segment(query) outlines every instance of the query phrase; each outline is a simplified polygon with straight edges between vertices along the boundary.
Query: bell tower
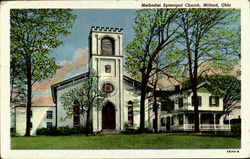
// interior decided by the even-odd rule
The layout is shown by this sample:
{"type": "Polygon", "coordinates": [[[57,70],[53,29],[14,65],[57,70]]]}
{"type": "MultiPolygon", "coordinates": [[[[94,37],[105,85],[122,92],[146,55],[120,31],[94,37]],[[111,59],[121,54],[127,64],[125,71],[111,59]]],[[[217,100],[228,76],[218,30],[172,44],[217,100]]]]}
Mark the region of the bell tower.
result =
{"type": "Polygon", "coordinates": [[[119,131],[123,129],[123,123],[124,123],[123,119],[124,109],[123,111],[124,106],[123,81],[123,28],[97,27],[92,27],[90,32],[89,39],[90,60],[89,63],[89,71],[95,71],[98,78],[98,85],[101,90],[109,94],[109,98],[107,100],[107,105],[103,107],[102,111],[93,110],[92,118],[93,124],[93,131],[96,132],[100,131],[104,129],[115,129],[119,131]],[[114,113],[108,113],[108,110],[114,110],[114,113]],[[113,123],[112,125],[108,125],[109,123],[113,123]],[[114,122],[108,122],[112,120],[114,122]]]}

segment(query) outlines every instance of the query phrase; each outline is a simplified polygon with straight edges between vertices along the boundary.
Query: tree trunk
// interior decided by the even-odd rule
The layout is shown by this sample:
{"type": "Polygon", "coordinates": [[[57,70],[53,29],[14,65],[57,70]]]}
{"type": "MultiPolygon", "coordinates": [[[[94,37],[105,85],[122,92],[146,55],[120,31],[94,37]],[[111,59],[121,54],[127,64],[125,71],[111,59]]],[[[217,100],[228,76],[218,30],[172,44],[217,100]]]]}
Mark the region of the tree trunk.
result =
{"type": "Polygon", "coordinates": [[[140,125],[139,129],[141,130],[138,130],[142,133],[145,132],[145,102],[147,91],[147,84],[146,80],[147,81],[145,76],[143,73],[142,75],[141,88],[141,92],[140,107],[140,125]]]}
{"type": "Polygon", "coordinates": [[[154,128],[156,133],[158,133],[158,108],[157,101],[155,93],[155,89],[154,88],[154,92],[153,99],[154,97],[153,101],[154,99],[153,103],[153,107],[155,112],[155,127],[154,128]]]}
{"type": "Polygon", "coordinates": [[[194,113],[195,121],[194,119],[195,128],[194,132],[198,133],[200,131],[199,128],[199,112],[198,107],[199,103],[198,103],[197,88],[197,81],[195,78],[192,82],[192,89],[194,101],[194,113]]]}
{"type": "Polygon", "coordinates": [[[90,108],[87,109],[87,113],[86,126],[86,132],[85,133],[87,137],[89,133],[90,135],[92,133],[92,129],[91,124],[92,124],[90,120],[90,108]]]}
{"type": "Polygon", "coordinates": [[[27,77],[26,75],[27,81],[27,102],[26,117],[26,131],[25,136],[30,136],[30,125],[31,121],[30,117],[31,113],[31,107],[32,91],[32,76],[31,63],[31,59],[30,57],[27,61],[27,75],[26,73],[27,77]]]}

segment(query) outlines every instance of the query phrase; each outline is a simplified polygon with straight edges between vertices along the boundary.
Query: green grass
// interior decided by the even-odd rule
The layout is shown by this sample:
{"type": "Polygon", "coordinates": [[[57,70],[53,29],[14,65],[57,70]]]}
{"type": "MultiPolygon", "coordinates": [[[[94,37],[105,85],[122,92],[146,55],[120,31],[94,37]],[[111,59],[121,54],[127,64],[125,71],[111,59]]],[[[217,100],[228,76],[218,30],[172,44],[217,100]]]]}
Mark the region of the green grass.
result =
{"type": "Polygon", "coordinates": [[[180,133],[162,133],[160,134],[148,134],[126,135],[121,134],[111,135],[103,135],[87,136],[83,135],[61,136],[47,136],[25,137],[11,137],[11,148],[14,149],[168,149],[191,148],[240,148],[240,137],[223,136],[206,134],[180,133]]]}

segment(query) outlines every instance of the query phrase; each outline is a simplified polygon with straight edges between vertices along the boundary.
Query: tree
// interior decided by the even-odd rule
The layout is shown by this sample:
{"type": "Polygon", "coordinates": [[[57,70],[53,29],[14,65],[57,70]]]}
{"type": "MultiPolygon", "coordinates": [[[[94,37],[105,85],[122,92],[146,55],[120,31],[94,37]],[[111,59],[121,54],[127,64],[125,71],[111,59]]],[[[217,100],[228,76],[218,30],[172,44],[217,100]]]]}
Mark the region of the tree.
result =
{"type": "MultiPolygon", "coordinates": [[[[181,64],[177,67],[172,67],[172,71],[185,77],[189,77],[191,83],[191,87],[194,98],[195,131],[195,132],[199,132],[198,100],[197,96],[197,92],[198,78],[208,71],[215,71],[219,70],[223,72],[229,72],[237,62],[240,56],[235,56],[235,52],[239,51],[240,45],[239,41],[234,36],[237,30],[239,23],[237,23],[239,19],[239,11],[235,10],[211,9],[191,9],[181,13],[181,26],[179,30],[180,38],[178,38],[176,43],[171,48],[171,52],[172,56],[176,56],[176,54],[183,59],[181,64]]],[[[172,60],[167,57],[166,60],[172,60]]]]}
{"type": "Polygon", "coordinates": [[[72,11],[68,9],[12,9],[10,13],[10,22],[11,26],[10,30],[11,46],[11,85],[12,90],[11,94],[15,94],[19,96],[23,99],[22,101],[27,103],[26,118],[26,131],[25,136],[30,136],[30,117],[32,94],[32,85],[36,82],[51,77],[56,71],[60,67],[55,63],[55,58],[51,55],[54,48],[56,48],[62,44],[62,38],[70,33],[69,30],[73,24],[73,20],[77,17],[71,13],[72,11]],[[21,80],[22,86],[17,85],[21,80]]]}
{"type": "Polygon", "coordinates": [[[85,115],[85,111],[86,113],[86,135],[87,135],[92,132],[91,128],[90,113],[91,109],[95,108],[100,111],[105,103],[105,100],[108,96],[108,94],[102,91],[98,86],[98,78],[95,74],[94,72],[89,72],[88,76],[86,78],[79,88],[72,89],[68,92],[62,95],[60,98],[62,105],[67,112],[65,119],[66,118],[71,118],[74,112],[73,109],[73,105],[77,99],[78,103],[79,101],[80,110],[80,114],[85,115]]]}
{"type": "Polygon", "coordinates": [[[157,60],[155,59],[160,59],[164,53],[166,53],[164,49],[168,46],[178,38],[177,33],[179,26],[176,22],[178,19],[179,14],[179,10],[161,9],[148,9],[138,11],[135,20],[135,28],[134,26],[135,37],[132,42],[127,45],[126,50],[127,53],[125,66],[128,72],[134,76],[138,76],[141,81],[141,87],[140,110],[140,131],[144,133],[145,123],[145,104],[146,96],[148,92],[147,88],[149,79],[153,74],[161,70],[165,70],[167,66],[166,64],[160,68],[156,68],[155,65],[157,60]]]}
{"type": "Polygon", "coordinates": [[[235,76],[227,75],[212,75],[214,76],[210,76],[207,78],[210,83],[211,83],[211,87],[210,89],[213,94],[215,94],[219,95],[223,97],[223,108],[225,112],[229,113],[239,107],[235,107],[235,104],[241,101],[241,80],[237,79],[235,76]]]}

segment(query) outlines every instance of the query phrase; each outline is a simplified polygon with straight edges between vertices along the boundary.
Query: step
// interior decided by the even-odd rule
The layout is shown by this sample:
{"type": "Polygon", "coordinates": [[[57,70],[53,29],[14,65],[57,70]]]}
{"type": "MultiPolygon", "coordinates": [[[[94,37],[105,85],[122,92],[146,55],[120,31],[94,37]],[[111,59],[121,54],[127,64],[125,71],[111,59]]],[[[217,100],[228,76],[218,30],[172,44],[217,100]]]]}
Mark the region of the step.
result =
{"type": "Polygon", "coordinates": [[[120,134],[121,132],[115,129],[103,129],[100,134],[120,134]]]}

